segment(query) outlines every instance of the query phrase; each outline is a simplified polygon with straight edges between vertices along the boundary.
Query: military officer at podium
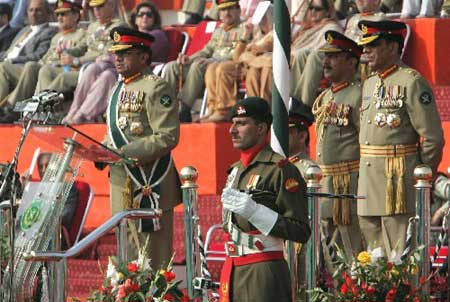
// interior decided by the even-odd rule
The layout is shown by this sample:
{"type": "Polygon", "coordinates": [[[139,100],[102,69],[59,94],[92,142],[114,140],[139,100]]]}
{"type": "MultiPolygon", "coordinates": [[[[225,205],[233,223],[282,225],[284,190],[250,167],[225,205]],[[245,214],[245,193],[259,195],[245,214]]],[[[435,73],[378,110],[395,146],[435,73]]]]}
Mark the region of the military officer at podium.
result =
{"type": "Polygon", "coordinates": [[[234,50],[241,36],[242,31],[240,17],[240,10],[239,1],[235,0],[218,0],[219,17],[222,23],[217,29],[215,29],[210,40],[203,49],[195,53],[191,57],[180,53],[177,61],[168,62],[165,72],[165,78],[174,90],[179,89],[178,97],[182,102],[182,106],[180,114],[180,119],[184,122],[191,122],[191,109],[196,99],[203,95],[205,85],[204,80],[206,69],[209,63],[217,61],[232,59],[234,50]],[[182,87],[178,87],[181,81],[182,87]]]}
{"type": "MultiPolygon", "coordinates": [[[[361,89],[360,84],[356,77],[360,57],[362,53],[361,48],[352,40],[337,31],[327,31],[324,36],[327,44],[318,50],[324,53],[323,65],[324,69],[324,75],[331,83],[331,87],[322,92],[314,102],[312,111],[315,117],[317,138],[316,143],[316,161],[320,166],[323,177],[321,183],[323,192],[334,194],[357,194],[359,163],[359,144],[358,140],[359,124],[359,111],[361,99],[361,89]]],[[[321,201],[321,226],[323,233],[331,238],[337,238],[336,242],[345,252],[349,259],[362,248],[360,231],[356,209],[357,200],[345,199],[326,199],[321,201]]],[[[328,269],[331,269],[331,261],[327,261],[328,269]]],[[[323,249],[327,255],[328,249],[323,249]]]]}
{"type": "Polygon", "coordinates": [[[359,44],[365,46],[363,50],[367,57],[369,67],[373,72],[364,83],[362,93],[361,117],[359,139],[361,156],[358,195],[365,195],[367,199],[358,201],[358,212],[361,229],[368,245],[384,247],[388,254],[394,249],[401,253],[405,247],[406,232],[409,218],[415,214],[415,182],[413,172],[415,167],[420,164],[427,164],[435,172],[441,159],[444,142],[442,127],[433,92],[428,82],[415,70],[404,64],[400,58],[406,33],[406,26],[403,22],[389,21],[360,21],[359,26],[363,35],[359,44]]]}
{"type": "Polygon", "coordinates": [[[240,160],[231,166],[228,172],[228,180],[221,199],[224,211],[224,226],[231,239],[226,244],[227,255],[221,276],[220,293],[220,301],[240,302],[245,301],[273,301],[286,302],[291,301],[291,286],[289,270],[283,254],[284,239],[304,243],[309,239],[310,231],[307,212],[306,185],[296,167],[273,151],[269,145],[267,137],[273,119],[267,101],[258,97],[251,97],[238,102],[231,110],[231,123],[230,132],[233,146],[241,152],[240,160]]]}
{"type": "Polygon", "coordinates": [[[169,261],[173,253],[172,243],[173,225],[173,208],[181,202],[180,181],[170,152],[177,145],[179,138],[179,122],[177,112],[178,107],[172,90],[166,81],[152,73],[150,68],[151,58],[151,45],[154,39],[151,35],[123,27],[117,27],[110,32],[115,45],[108,49],[114,53],[116,68],[121,77],[113,89],[107,111],[107,141],[109,145],[118,150],[126,157],[135,160],[135,164],[118,163],[110,166],[111,213],[114,214],[125,209],[136,208],[159,208],[163,210],[163,215],[160,219],[142,220],[130,227],[129,258],[134,259],[137,248],[142,247],[148,234],[151,232],[150,237],[149,256],[152,260],[152,267],[158,268],[169,261]]]}

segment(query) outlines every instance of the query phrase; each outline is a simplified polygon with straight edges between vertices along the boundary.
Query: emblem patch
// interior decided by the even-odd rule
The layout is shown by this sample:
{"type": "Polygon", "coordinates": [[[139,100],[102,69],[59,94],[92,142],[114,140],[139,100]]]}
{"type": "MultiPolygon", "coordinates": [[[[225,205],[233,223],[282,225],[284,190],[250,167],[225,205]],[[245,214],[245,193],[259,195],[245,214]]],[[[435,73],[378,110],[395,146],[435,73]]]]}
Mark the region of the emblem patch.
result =
{"type": "Polygon", "coordinates": [[[119,33],[118,32],[114,32],[113,37],[114,42],[116,42],[116,43],[120,42],[121,37],[119,33]]]}
{"type": "Polygon", "coordinates": [[[37,199],[39,200],[34,200],[30,205],[25,211],[23,215],[20,223],[21,227],[22,230],[25,231],[29,229],[39,220],[41,212],[41,200],[37,199]]]}
{"type": "Polygon", "coordinates": [[[247,114],[246,113],[246,111],[245,107],[241,106],[238,106],[236,111],[238,116],[243,115],[247,114]]]}
{"type": "Polygon", "coordinates": [[[168,95],[162,95],[160,98],[160,103],[165,107],[169,107],[172,103],[171,97],[168,95]]]}
{"type": "Polygon", "coordinates": [[[298,189],[299,184],[298,181],[293,178],[289,178],[285,181],[284,185],[285,189],[290,192],[296,192],[298,189]]]}
{"type": "Polygon", "coordinates": [[[420,96],[420,101],[422,104],[427,105],[431,103],[433,99],[432,95],[430,95],[432,94],[426,91],[424,91],[420,96]]]}

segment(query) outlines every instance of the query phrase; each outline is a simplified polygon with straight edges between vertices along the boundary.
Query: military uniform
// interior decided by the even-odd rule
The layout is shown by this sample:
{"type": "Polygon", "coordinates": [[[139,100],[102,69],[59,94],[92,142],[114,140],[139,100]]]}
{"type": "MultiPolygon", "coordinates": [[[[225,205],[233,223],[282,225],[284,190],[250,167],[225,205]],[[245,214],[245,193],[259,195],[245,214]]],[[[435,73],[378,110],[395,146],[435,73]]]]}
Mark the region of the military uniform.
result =
{"type": "MultiPolygon", "coordinates": [[[[266,144],[250,147],[255,148],[254,158],[248,163],[244,164],[242,160],[232,165],[228,172],[228,179],[222,198],[224,209],[224,226],[231,239],[226,245],[227,257],[222,272],[220,290],[220,301],[291,301],[291,289],[289,269],[283,255],[283,240],[290,240],[303,243],[307,241],[310,233],[307,212],[306,185],[297,169],[293,165],[276,153],[266,144]],[[231,190],[245,196],[249,196],[256,205],[256,220],[251,217],[247,219],[229,209],[228,194],[231,190]],[[263,227],[265,218],[271,220],[270,228],[263,227]]],[[[251,117],[257,115],[251,107],[264,106],[270,116],[270,109],[268,104],[259,98],[249,98],[237,103],[231,111],[232,117],[251,117]],[[255,101],[252,105],[249,99],[255,101]]]]}
{"type": "Polygon", "coordinates": [[[7,99],[9,104],[12,106],[17,102],[32,97],[36,89],[36,85],[38,81],[39,70],[45,65],[55,68],[59,68],[62,73],[63,68],[60,64],[60,55],[57,50],[64,45],[68,48],[77,47],[81,44],[85,36],[85,31],[82,29],[75,29],[77,30],[66,32],[59,32],[52,38],[51,45],[48,51],[39,62],[27,62],[23,67],[21,75],[14,89],[8,97],[7,99]]]}
{"type": "MultiPolygon", "coordinates": [[[[444,141],[441,123],[431,87],[423,77],[415,70],[398,61],[397,63],[370,76],[363,84],[359,141],[361,154],[358,194],[367,198],[358,202],[358,212],[361,228],[368,244],[384,246],[388,253],[395,248],[401,253],[404,249],[408,219],[415,214],[415,182],[413,172],[415,167],[420,164],[428,164],[434,172],[441,160],[444,141]]],[[[395,35],[401,40],[406,30],[401,22],[387,21],[378,22],[360,21],[360,26],[363,30],[364,36],[360,43],[365,45],[385,35],[395,35]]]]}
{"type": "Polygon", "coordinates": [[[86,32],[85,37],[80,45],[69,49],[68,53],[75,58],[74,62],[69,71],[64,72],[63,67],[56,67],[48,65],[42,67],[39,72],[38,81],[35,92],[37,93],[43,90],[48,89],[63,92],[73,91],[75,88],[78,80],[79,68],[85,63],[93,62],[96,58],[106,54],[107,49],[112,45],[112,41],[109,36],[109,32],[116,27],[126,25],[120,19],[113,19],[108,22],[103,24],[98,21],[90,24],[86,32]]]}
{"type": "MultiPolygon", "coordinates": [[[[177,113],[177,105],[172,91],[166,81],[157,76],[153,75],[150,68],[143,68],[140,73],[125,79],[120,79],[112,92],[107,112],[107,141],[110,146],[120,150],[123,155],[137,161],[137,166],[132,166],[121,163],[110,165],[110,184],[111,210],[112,214],[131,208],[159,208],[163,210],[163,217],[158,220],[143,220],[137,224],[136,232],[131,230],[130,240],[134,243],[138,236],[141,246],[145,241],[146,235],[151,232],[149,249],[147,251],[155,269],[163,264],[167,264],[173,253],[172,243],[173,229],[173,208],[181,202],[180,181],[170,152],[178,143],[180,131],[177,113]]],[[[137,31],[122,27],[117,30],[122,37],[135,36],[137,31]]],[[[116,52],[120,50],[114,46],[123,46],[127,41],[121,40],[110,49],[116,52]]],[[[128,248],[132,254],[136,254],[137,250],[134,244],[129,244],[128,248]]]]}
{"type": "MultiPolygon", "coordinates": [[[[191,108],[196,99],[202,97],[205,85],[204,84],[204,77],[208,64],[200,64],[197,58],[206,58],[218,61],[229,60],[233,58],[233,52],[242,33],[242,29],[239,22],[228,28],[225,24],[221,24],[213,33],[211,40],[207,43],[203,49],[190,56],[189,59],[190,63],[186,65],[182,65],[182,73],[183,85],[177,97],[185,104],[191,108]]],[[[178,86],[180,74],[180,64],[175,61],[172,61],[167,64],[165,72],[165,78],[173,89],[178,89],[178,86]]]]}

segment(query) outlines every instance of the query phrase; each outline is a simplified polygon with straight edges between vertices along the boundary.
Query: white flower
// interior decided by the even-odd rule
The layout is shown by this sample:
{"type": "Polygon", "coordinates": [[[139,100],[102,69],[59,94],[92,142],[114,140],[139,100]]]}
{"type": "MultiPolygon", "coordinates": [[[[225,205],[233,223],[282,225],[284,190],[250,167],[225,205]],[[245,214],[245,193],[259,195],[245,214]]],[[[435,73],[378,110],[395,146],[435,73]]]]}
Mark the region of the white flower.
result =
{"type": "Polygon", "coordinates": [[[368,251],[371,257],[371,263],[376,263],[378,259],[385,257],[384,249],[380,247],[378,247],[374,249],[373,250],[369,248],[368,251]]]}
{"type": "Polygon", "coordinates": [[[394,251],[393,249],[389,258],[389,261],[393,263],[394,265],[398,265],[402,263],[401,256],[400,252],[399,254],[394,248],[394,251]]]}
{"type": "Polygon", "coordinates": [[[110,281],[111,287],[112,285],[114,289],[117,286],[118,282],[116,266],[113,263],[111,257],[109,257],[108,266],[107,265],[106,277],[111,280],[110,281]]]}

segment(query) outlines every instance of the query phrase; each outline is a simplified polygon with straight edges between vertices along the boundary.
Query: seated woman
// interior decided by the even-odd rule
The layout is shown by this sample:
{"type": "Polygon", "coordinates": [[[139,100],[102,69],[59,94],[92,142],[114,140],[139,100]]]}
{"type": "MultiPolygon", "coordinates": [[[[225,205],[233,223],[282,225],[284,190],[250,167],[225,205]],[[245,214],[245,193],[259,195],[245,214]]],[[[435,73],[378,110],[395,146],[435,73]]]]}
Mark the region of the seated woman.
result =
{"type": "Polygon", "coordinates": [[[229,109],[237,102],[237,87],[239,79],[246,78],[247,90],[247,96],[260,96],[269,100],[271,99],[272,72],[273,22],[273,7],[269,6],[257,29],[253,41],[252,38],[254,27],[250,19],[245,23],[243,32],[234,52],[233,60],[223,61],[214,66],[208,67],[205,76],[205,85],[208,92],[208,115],[202,118],[200,122],[219,122],[227,120],[229,109]]]}
{"type": "MultiPolygon", "coordinates": [[[[118,75],[115,69],[112,55],[108,54],[98,58],[95,63],[88,65],[84,72],[82,77],[75,90],[74,99],[69,111],[68,115],[64,118],[63,123],[72,124],[95,122],[105,113],[108,103],[109,94],[116,81],[118,75]]],[[[155,40],[152,45],[152,61],[159,62],[165,62],[167,58],[168,48],[168,40],[166,35],[161,29],[161,17],[159,11],[153,3],[148,1],[143,1],[136,6],[131,16],[131,23],[133,27],[139,30],[150,34],[154,36],[155,40]]]]}
{"type": "MultiPolygon", "coordinates": [[[[309,4],[304,20],[300,25],[300,29],[293,35],[291,47],[291,96],[301,100],[305,103],[311,106],[309,103],[314,101],[315,95],[320,82],[320,78],[306,82],[304,74],[311,72],[307,69],[318,69],[322,70],[321,56],[317,50],[323,46],[326,42],[323,38],[326,31],[331,30],[342,32],[342,28],[337,22],[333,3],[329,0],[312,0],[309,4]]],[[[322,72],[318,73],[321,78],[322,72]]]]}

